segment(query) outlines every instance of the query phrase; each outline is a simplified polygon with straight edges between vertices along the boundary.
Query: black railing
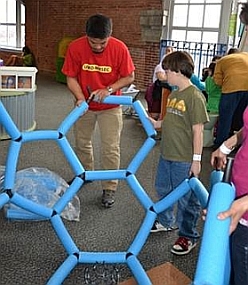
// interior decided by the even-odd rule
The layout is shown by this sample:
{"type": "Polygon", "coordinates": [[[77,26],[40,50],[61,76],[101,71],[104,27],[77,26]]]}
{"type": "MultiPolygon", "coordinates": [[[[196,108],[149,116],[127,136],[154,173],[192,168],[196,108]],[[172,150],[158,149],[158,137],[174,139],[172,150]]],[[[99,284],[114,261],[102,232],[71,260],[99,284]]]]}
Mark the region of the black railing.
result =
{"type": "Polygon", "coordinates": [[[215,55],[219,55],[221,56],[227,53],[227,48],[228,48],[227,44],[210,43],[194,42],[183,41],[167,40],[161,40],[160,45],[160,58],[164,55],[164,51],[167,46],[172,46],[176,49],[174,50],[186,51],[190,53],[194,61],[195,65],[195,74],[199,76],[201,78],[203,68],[209,66],[210,62],[211,64],[212,59],[215,55]]]}

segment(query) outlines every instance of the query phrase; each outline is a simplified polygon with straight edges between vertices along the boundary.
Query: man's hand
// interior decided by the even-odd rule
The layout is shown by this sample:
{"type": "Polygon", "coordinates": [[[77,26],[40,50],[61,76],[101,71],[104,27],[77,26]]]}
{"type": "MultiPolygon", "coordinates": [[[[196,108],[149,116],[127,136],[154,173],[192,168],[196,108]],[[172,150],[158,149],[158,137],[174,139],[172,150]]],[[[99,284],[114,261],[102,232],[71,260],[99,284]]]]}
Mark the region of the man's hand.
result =
{"type": "Polygon", "coordinates": [[[108,97],[110,95],[107,89],[105,88],[103,89],[99,89],[95,90],[91,93],[90,97],[93,96],[93,101],[100,103],[102,103],[106,97],[108,97]]]}

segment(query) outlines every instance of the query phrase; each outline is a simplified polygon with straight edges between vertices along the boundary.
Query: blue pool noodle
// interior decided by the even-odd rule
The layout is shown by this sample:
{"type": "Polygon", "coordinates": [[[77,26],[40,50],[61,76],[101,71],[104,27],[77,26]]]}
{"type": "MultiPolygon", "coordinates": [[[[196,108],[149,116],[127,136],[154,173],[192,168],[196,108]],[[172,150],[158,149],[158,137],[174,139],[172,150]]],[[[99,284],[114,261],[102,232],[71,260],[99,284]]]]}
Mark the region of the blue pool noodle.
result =
{"type": "Polygon", "coordinates": [[[137,284],[148,285],[152,285],[152,284],[148,276],[144,270],[142,266],[136,257],[137,256],[131,255],[127,258],[127,263],[133,274],[133,275],[137,282],[137,284]]]}
{"type": "Polygon", "coordinates": [[[9,114],[5,108],[3,104],[0,99],[0,125],[2,125],[3,126],[10,137],[11,138],[14,140],[20,137],[21,135],[21,134],[16,125],[13,121],[9,114]]]}
{"type": "Polygon", "coordinates": [[[235,196],[235,191],[234,186],[228,183],[220,182],[214,185],[209,200],[206,220],[204,226],[203,236],[195,275],[194,285],[228,285],[228,283],[230,272],[229,240],[229,234],[230,218],[223,220],[219,220],[217,217],[218,213],[229,209],[235,196]]]}
{"type": "Polygon", "coordinates": [[[7,203],[8,203],[10,198],[8,194],[4,192],[0,194],[0,209],[7,203]]]}
{"type": "Polygon", "coordinates": [[[60,216],[56,214],[55,216],[54,214],[50,220],[57,235],[64,247],[69,255],[74,253],[78,253],[79,251],[77,247],[72,238],[66,229],[64,224],[60,216]]]}
{"type": "Polygon", "coordinates": [[[143,145],[138,151],[130,163],[127,169],[127,171],[135,174],[138,169],[148,155],[149,153],[156,143],[156,142],[154,139],[150,138],[148,138],[143,145]]]}
{"type": "Polygon", "coordinates": [[[85,102],[83,102],[80,106],[76,106],[62,122],[58,128],[58,132],[62,134],[63,135],[65,135],[76,121],[77,121],[79,117],[83,115],[88,109],[88,104],[85,102]]]}
{"type": "Polygon", "coordinates": [[[62,264],[56,271],[49,280],[48,279],[47,285],[56,285],[63,284],[63,282],[70,273],[75,267],[78,263],[78,258],[76,255],[72,254],[73,255],[69,255],[65,261],[62,264]]]}
{"type": "Polygon", "coordinates": [[[138,100],[134,102],[133,105],[134,108],[139,117],[145,131],[148,137],[156,136],[157,133],[152,124],[148,118],[148,115],[144,108],[142,104],[139,100],[138,100]]]}

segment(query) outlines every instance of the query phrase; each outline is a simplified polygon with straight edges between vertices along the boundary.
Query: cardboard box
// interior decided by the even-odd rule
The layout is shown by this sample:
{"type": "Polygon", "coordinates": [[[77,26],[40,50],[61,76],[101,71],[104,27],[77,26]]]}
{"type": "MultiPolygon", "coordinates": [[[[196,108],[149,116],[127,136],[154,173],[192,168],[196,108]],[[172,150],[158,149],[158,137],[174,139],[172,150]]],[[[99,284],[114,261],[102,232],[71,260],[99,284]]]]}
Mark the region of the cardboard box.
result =
{"type": "MultiPolygon", "coordinates": [[[[153,268],[147,271],[147,275],[148,275],[153,285],[190,285],[192,281],[183,273],[174,266],[169,262],[167,262],[163,264],[153,268]]],[[[136,280],[134,278],[130,278],[130,279],[120,283],[120,285],[143,285],[141,284],[137,284],[136,280]]]]}
{"type": "Polygon", "coordinates": [[[34,67],[28,67],[8,66],[0,66],[0,91],[26,91],[28,92],[35,91],[36,87],[35,84],[37,69],[34,67]]]}

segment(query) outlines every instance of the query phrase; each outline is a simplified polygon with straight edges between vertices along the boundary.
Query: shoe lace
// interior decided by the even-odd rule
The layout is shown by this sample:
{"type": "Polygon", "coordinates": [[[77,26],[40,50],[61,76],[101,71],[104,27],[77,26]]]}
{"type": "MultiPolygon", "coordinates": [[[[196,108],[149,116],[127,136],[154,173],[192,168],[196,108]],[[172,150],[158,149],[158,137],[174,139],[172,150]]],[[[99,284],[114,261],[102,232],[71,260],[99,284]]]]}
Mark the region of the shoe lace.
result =
{"type": "Polygon", "coordinates": [[[189,246],[188,242],[189,240],[185,237],[179,237],[176,242],[175,245],[178,245],[184,249],[188,249],[188,244],[189,246]]]}

